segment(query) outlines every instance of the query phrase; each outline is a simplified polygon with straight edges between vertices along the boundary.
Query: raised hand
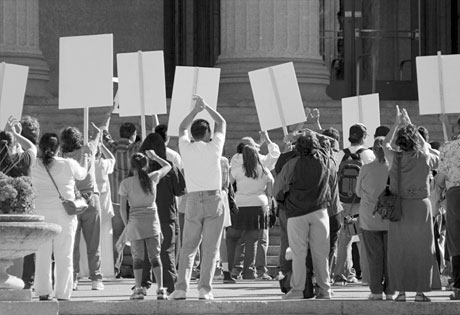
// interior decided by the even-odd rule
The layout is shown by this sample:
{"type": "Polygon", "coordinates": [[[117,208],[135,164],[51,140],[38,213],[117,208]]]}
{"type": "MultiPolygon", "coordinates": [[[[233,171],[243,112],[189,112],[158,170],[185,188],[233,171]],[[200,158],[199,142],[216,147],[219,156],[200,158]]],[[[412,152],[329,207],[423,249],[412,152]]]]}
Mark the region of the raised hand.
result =
{"type": "Polygon", "coordinates": [[[395,123],[396,125],[400,125],[402,122],[402,116],[401,112],[399,108],[399,105],[396,105],[396,114],[395,123]]]}
{"type": "Polygon", "coordinates": [[[207,105],[206,104],[204,100],[200,95],[196,94],[194,94],[192,99],[195,100],[195,105],[194,109],[198,112],[199,112],[205,109],[207,105]]]}
{"type": "Polygon", "coordinates": [[[22,131],[22,127],[21,123],[17,119],[12,116],[11,115],[8,119],[7,124],[7,130],[13,132],[13,134],[18,135],[20,135],[22,131]]]}
{"type": "Polygon", "coordinates": [[[319,119],[320,115],[319,109],[318,108],[314,108],[311,113],[312,118],[317,119],[319,119]]]}
{"type": "Polygon", "coordinates": [[[406,109],[403,108],[402,113],[402,118],[405,125],[407,125],[411,124],[411,121],[409,116],[406,110],[406,109]]]}

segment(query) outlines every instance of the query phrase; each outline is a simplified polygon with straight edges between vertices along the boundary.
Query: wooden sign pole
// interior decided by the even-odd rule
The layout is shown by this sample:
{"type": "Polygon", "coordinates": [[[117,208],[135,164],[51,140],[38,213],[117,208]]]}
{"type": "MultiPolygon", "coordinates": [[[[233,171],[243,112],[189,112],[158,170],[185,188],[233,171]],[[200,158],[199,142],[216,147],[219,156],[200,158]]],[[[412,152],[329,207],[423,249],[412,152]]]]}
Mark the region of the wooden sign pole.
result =
{"type": "Polygon", "coordinates": [[[85,145],[88,144],[89,140],[89,107],[84,107],[84,143],[85,145]]]}
{"type": "MultiPolygon", "coordinates": [[[[439,81],[440,101],[441,113],[444,114],[445,112],[445,104],[444,93],[443,72],[443,65],[441,53],[442,52],[438,51],[437,55],[438,71],[439,81]]],[[[448,136],[446,127],[444,122],[442,122],[443,134],[445,143],[447,140],[448,142],[448,136]]]]}
{"type": "Polygon", "coordinates": [[[273,68],[269,68],[269,71],[272,85],[275,96],[278,112],[281,120],[283,133],[284,133],[284,136],[287,136],[288,134],[285,117],[282,108],[281,101],[277,85],[276,80],[274,73],[273,68]]]}
{"type": "Polygon", "coordinates": [[[142,51],[138,51],[138,55],[139,85],[140,100],[141,110],[141,124],[142,140],[145,140],[147,134],[146,133],[145,109],[145,104],[144,83],[143,62],[143,58],[142,51]]]}

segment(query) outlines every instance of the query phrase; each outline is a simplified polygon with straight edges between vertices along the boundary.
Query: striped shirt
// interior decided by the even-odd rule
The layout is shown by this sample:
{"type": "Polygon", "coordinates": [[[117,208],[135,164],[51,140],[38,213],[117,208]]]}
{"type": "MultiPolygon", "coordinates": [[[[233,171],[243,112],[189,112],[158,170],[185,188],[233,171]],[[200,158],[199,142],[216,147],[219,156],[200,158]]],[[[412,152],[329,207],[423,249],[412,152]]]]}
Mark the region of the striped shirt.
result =
{"type": "Polygon", "coordinates": [[[111,151],[115,157],[115,164],[113,172],[109,177],[111,188],[112,202],[118,204],[120,203],[120,198],[118,194],[120,184],[122,180],[128,177],[130,170],[130,162],[132,155],[138,152],[141,142],[132,142],[130,139],[123,138],[118,141],[110,140],[112,139],[106,141],[105,144],[111,151]]]}

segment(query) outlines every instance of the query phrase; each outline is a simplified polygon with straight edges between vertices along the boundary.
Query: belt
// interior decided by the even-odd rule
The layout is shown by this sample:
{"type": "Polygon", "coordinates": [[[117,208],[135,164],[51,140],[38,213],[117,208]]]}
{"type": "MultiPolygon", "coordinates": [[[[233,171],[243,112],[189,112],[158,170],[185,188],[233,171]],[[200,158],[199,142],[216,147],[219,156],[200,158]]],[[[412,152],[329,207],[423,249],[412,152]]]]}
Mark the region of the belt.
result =
{"type": "Polygon", "coordinates": [[[197,191],[191,192],[187,194],[193,194],[206,195],[210,196],[212,195],[216,195],[221,193],[221,190],[220,189],[216,189],[216,190],[197,191]]]}

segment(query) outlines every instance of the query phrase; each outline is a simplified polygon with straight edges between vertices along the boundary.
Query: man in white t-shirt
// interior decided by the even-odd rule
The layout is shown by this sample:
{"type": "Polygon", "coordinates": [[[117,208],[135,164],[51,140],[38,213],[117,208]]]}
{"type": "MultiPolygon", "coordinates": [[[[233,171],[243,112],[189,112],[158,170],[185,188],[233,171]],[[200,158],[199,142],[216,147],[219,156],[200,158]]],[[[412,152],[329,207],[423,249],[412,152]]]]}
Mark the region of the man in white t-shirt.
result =
{"type": "MultiPolygon", "coordinates": [[[[338,242],[336,264],[334,270],[334,283],[343,282],[348,282],[353,283],[358,281],[352,272],[352,264],[351,249],[353,238],[347,233],[343,224],[345,216],[353,216],[359,214],[359,202],[350,203],[346,203],[341,200],[343,205],[344,210],[342,213],[342,227],[339,233],[339,238],[338,242]]],[[[363,165],[370,163],[375,159],[374,152],[364,146],[364,141],[368,134],[366,126],[362,124],[356,124],[351,126],[349,132],[349,138],[350,146],[347,148],[351,154],[358,154],[361,160],[363,165]]],[[[337,153],[337,163],[340,165],[345,156],[344,149],[337,153]]],[[[365,268],[364,263],[362,268],[365,268]]],[[[340,177],[340,170],[338,175],[340,177]]],[[[365,253],[361,253],[362,256],[365,253]]]]}
{"type": "Polygon", "coordinates": [[[198,285],[199,299],[206,300],[213,300],[212,287],[212,281],[218,256],[224,220],[224,203],[221,193],[221,166],[220,161],[225,139],[226,123],[223,117],[213,109],[207,105],[201,97],[197,95],[193,97],[196,101],[194,108],[184,119],[179,127],[179,148],[182,157],[187,191],[187,199],[184,228],[183,243],[180,251],[179,272],[175,290],[168,298],[173,299],[185,299],[189,285],[194,259],[201,241],[202,245],[200,277],[198,285]],[[212,136],[209,122],[203,119],[194,119],[197,114],[203,110],[207,111],[216,124],[214,133],[212,136]],[[191,140],[188,130],[189,126],[194,141],[191,140]]]}

